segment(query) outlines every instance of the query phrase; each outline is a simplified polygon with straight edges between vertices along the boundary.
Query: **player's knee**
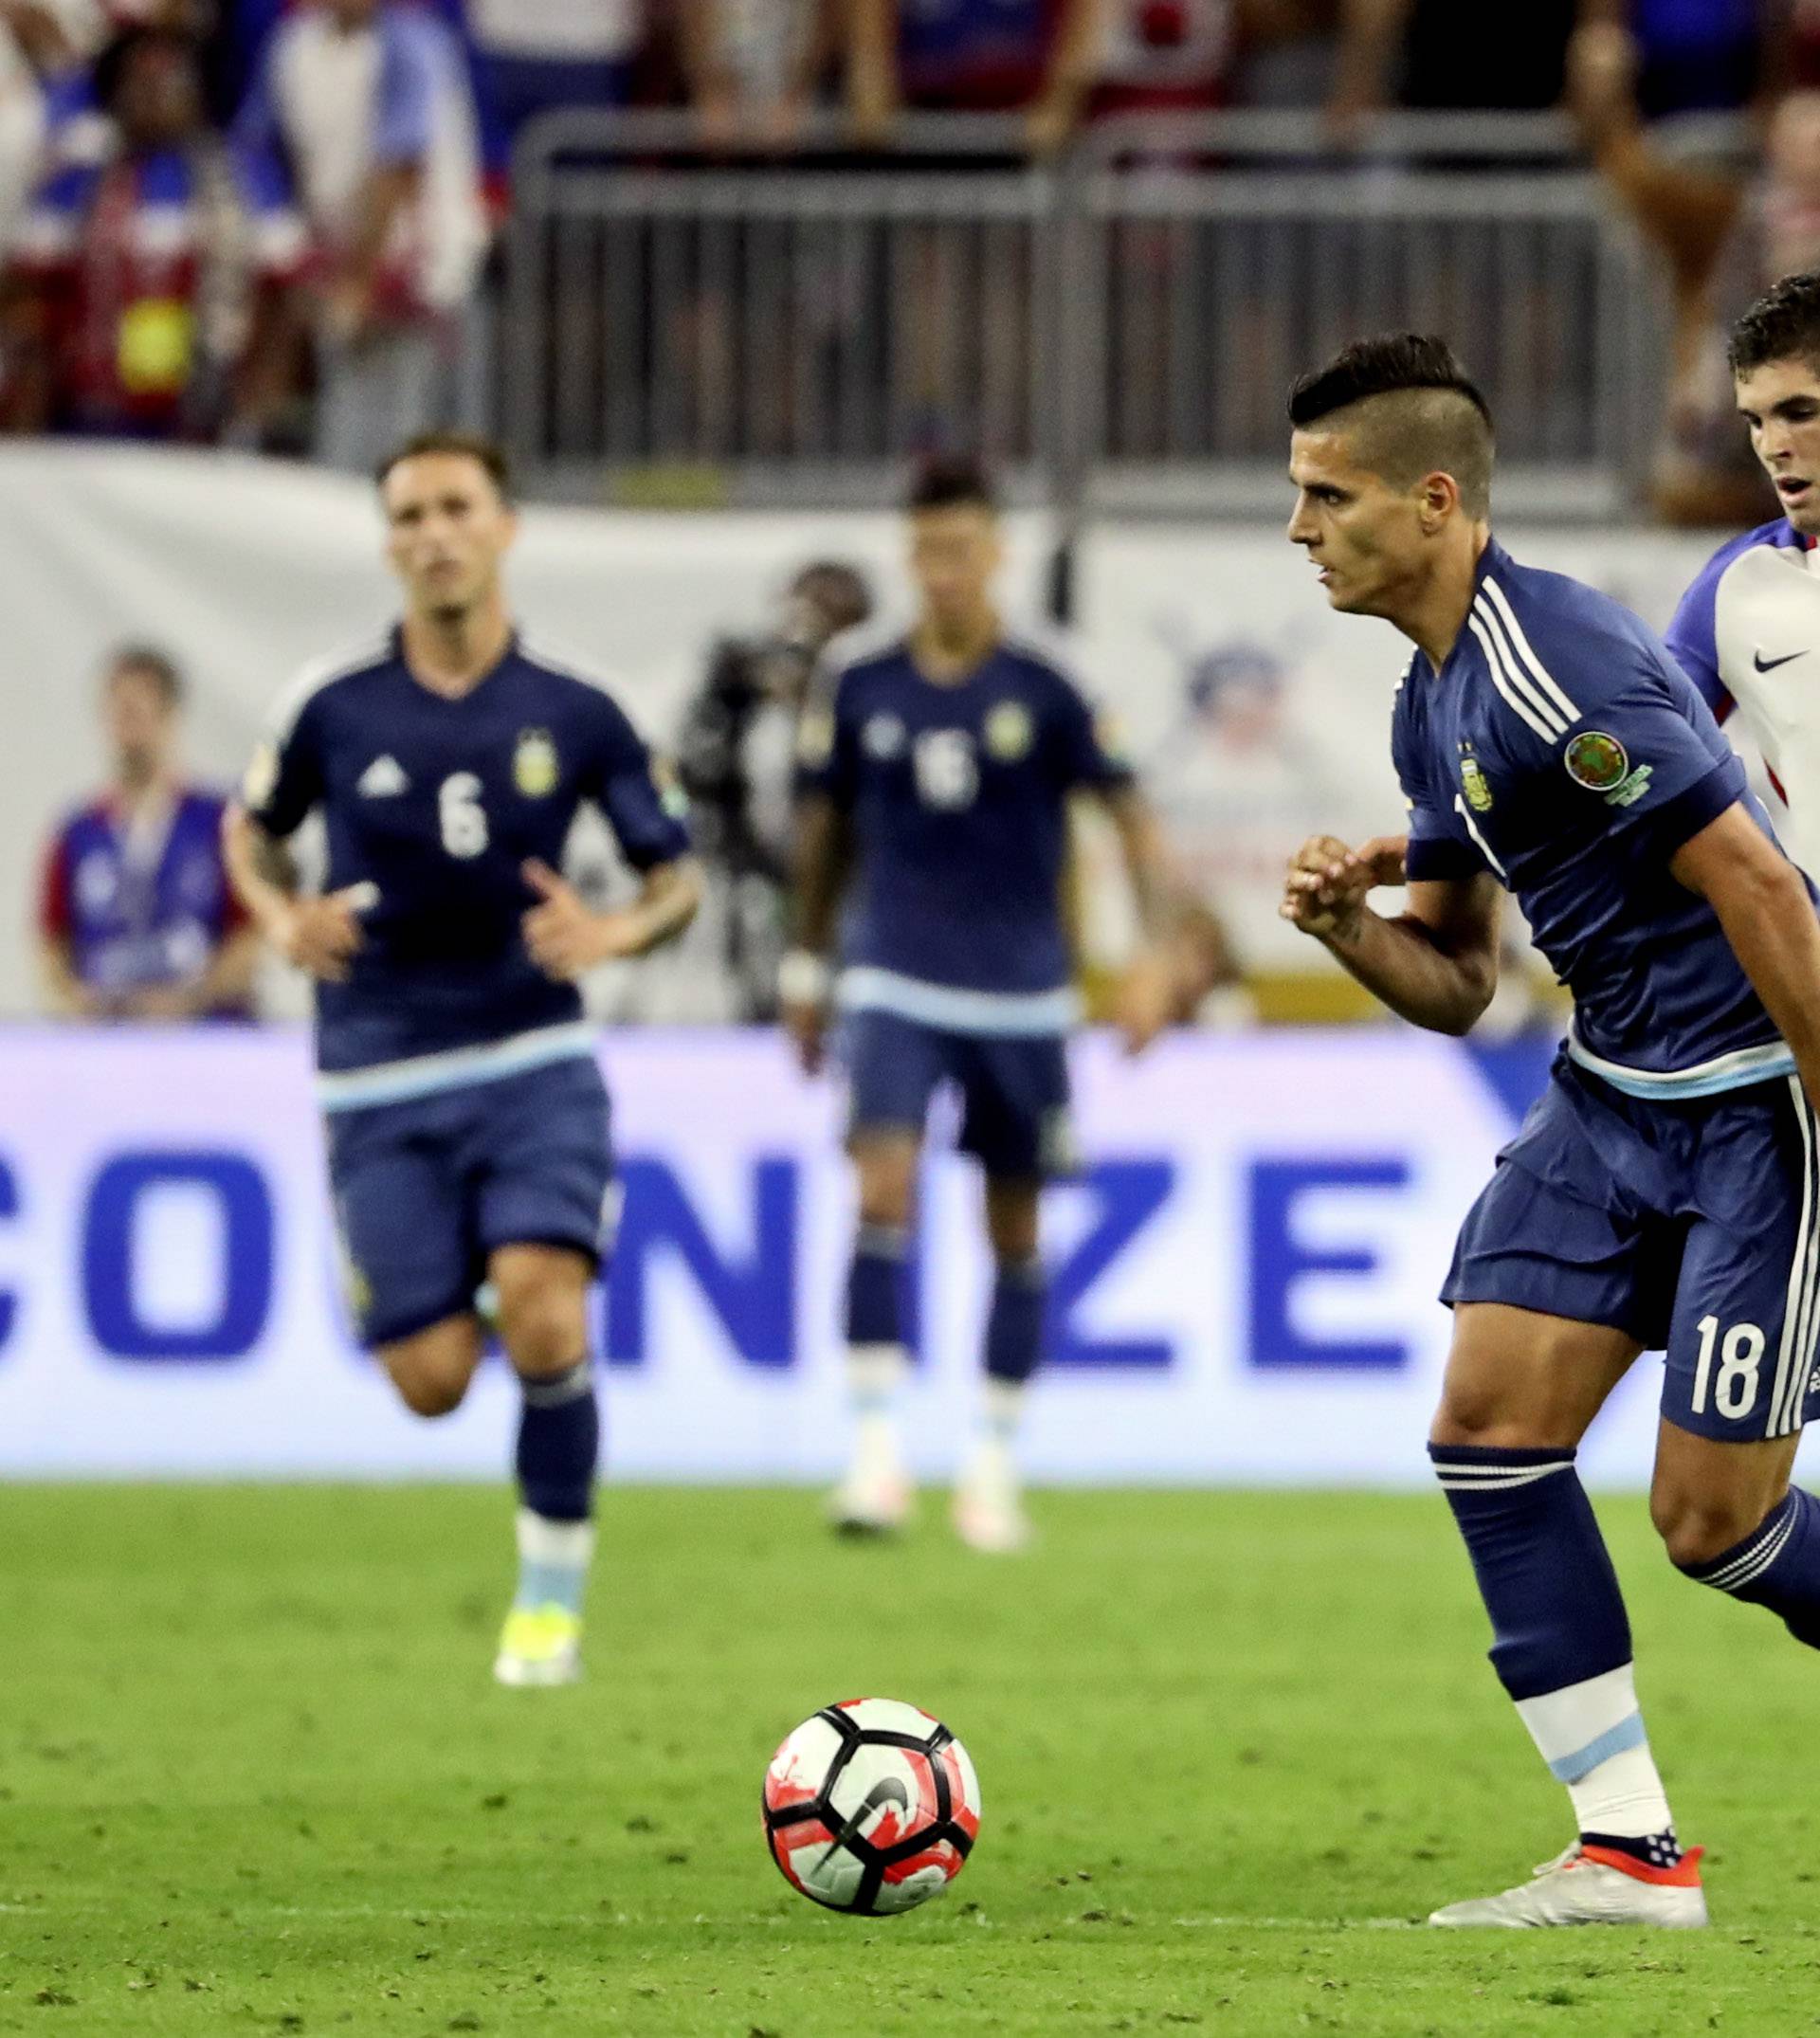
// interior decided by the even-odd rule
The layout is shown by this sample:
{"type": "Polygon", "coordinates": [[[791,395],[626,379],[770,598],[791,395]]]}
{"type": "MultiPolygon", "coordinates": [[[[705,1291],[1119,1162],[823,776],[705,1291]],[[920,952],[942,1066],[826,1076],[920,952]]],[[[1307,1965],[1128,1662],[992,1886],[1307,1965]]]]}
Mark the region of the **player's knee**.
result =
{"type": "Polygon", "coordinates": [[[525,1378],[542,1377],[568,1370],[585,1354],[588,1343],[585,1307],[580,1297],[564,1288],[542,1285],[501,1293],[499,1316],[499,1334],[516,1372],[525,1378]]]}
{"type": "Polygon", "coordinates": [[[401,1400],[413,1414],[429,1419],[448,1415],[462,1405],[474,1369],[462,1356],[445,1349],[414,1351],[408,1345],[382,1355],[401,1400]]]}
{"type": "Polygon", "coordinates": [[[915,1193],[916,1161],[913,1155],[908,1160],[878,1160],[863,1162],[858,1171],[858,1202],[860,1222],[865,1226],[896,1229],[907,1228],[913,1221],[915,1193]]]}
{"type": "Polygon", "coordinates": [[[1036,1259],[1040,1243],[1040,1193],[1035,1184],[990,1184],[987,1202],[988,1231],[994,1257],[1001,1263],[1023,1264],[1036,1259]]]}
{"type": "Polygon", "coordinates": [[[1760,1496],[1691,1489],[1677,1483],[1657,1482],[1650,1494],[1650,1517],[1671,1562],[1684,1571],[1706,1565],[1742,1542],[1770,1512],[1761,1504],[1760,1496]]]}
{"type": "Polygon", "coordinates": [[[1447,1380],[1430,1428],[1429,1442],[1437,1446],[1512,1449],[1545,1447],[1549,1440],[1538,1436],[1527,1412],[1511,1408],[1507,1395],[1489,1380],[1447,1380]]]}

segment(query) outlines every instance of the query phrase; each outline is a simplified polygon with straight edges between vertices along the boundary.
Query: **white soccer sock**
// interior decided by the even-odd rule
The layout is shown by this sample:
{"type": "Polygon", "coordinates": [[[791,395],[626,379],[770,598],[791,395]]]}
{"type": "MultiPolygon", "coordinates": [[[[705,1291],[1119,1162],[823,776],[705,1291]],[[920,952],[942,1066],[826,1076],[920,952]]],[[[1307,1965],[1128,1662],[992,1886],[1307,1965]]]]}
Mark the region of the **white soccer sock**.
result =
{"type": "Polygon", "coordinates": [[[989,1442],[998,1446],[1009,1453],[1020,1428],[1027,1395],[1027,1382],[988,1375],[985,1381],[981,1415],[981,1434],[989,1442]]]}
{"type": "Polygon", "coordinates": [[[520,1506],[517,1515],[517,1542],[519,1560],[519,1577],[516,1604],[525,1607],[556,1604],[579,1614],[595,1543],[593,1521],[555,1521],[520,1506]]]}
{"type": "Polygon", "coordinates": [[[909,1365],[905,1350],[901,1344],[867,1344],[850,1346],[847,1355],[847,1382],[849,1400],[855,1419],[859,1452],[864,1456],[897,1456],[896,1405],[909,1365]]]}
{"type": "Polygon", "coordinates": [[[1672,1828],[1672,1814],[1647,1742],[1611,1756],[1568,1786],[1580,1831],[1643,1839],[1672,1828]]]}
{"type": "Polygon", "coordinates": [[[1642,1839],[1672,1828],[1672,1813],[1647,1742],[1635,1690],[1633,1665],[1628,1665],[1580,1683],[1517,1702],[1517,1707],[1552,1774],[1568,1788],[1580,1830],[1642,1839]]]}

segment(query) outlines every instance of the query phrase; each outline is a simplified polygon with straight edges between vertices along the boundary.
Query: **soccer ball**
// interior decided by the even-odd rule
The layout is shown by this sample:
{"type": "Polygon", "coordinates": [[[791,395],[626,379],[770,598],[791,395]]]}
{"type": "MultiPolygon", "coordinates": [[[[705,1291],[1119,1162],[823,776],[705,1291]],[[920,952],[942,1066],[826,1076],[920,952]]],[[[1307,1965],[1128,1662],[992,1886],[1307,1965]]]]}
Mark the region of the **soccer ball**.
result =
{"type": "Polygon", "coordinates": [[[980,1796],[974,1766],[963,1746],[942,1723],[909,1703],[867,1698],[827,1706],[792,1732],[774,1754],[763,1782],[763,1816],[767,1843],[777,1866],[795,1889],[825,1906],[860,1915],[887,1915],[913,1909],[942,1891],[963,1867],[978,1833],[980,1796]]]}

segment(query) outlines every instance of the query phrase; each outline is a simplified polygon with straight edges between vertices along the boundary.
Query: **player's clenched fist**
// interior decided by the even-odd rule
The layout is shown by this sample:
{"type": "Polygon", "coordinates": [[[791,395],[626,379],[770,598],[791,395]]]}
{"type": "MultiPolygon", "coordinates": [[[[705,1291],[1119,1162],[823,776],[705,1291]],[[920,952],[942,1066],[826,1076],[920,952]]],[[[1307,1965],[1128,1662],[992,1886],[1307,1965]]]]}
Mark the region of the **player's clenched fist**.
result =
{"type": "Polygon", "coordinates": [[[1289,862],[1281,916],[1314,937],[1345,941],[1355,934],[1368,893],[1376,886],[1404,883],[1406,838],[1376,837],[1356,851],[1333,835],[1310,837],[1289,862]]]}
{"type": "Polygon", "coordinates": [[[339,983],[348,980],[352,959],[366,941],[359,917],[376,902],[375,887],[362,883],[321,897],[293,899],[267,931],[273,944],[287,961],[318,980],[339,983]]]}
{"type": "Polygon", "coordinates": [[[523,915],[521,924],[526,947],[534,962],[547,975],[557,981],[573,980],[601,963],[639,953],[640,946],[632,916],[594,913],[576,889],[542,861],[531,859],[521,866],[525,882],[539,895],[540,902],[523,915]]]}

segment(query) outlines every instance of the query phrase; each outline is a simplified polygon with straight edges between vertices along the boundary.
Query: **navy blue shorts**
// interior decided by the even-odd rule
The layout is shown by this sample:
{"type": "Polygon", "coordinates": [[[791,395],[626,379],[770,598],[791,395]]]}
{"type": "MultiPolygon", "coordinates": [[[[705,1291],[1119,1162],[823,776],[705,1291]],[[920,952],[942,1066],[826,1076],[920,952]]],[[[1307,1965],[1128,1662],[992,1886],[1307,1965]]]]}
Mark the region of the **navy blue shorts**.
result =
{"type": "Polygon", "coordinates": [[[1661,1412],[1677,1427],[1716,1440],[1753,1441],[1794,1434],[1820,1406],[1815,1347],[1820,1329],[1820,1146],[1813,1114],[1794,1078],[1774,1079],[1702,1100],[1676,1102],[1637,1101],[1577,1068],[1565,1055],[1465,1223],[1442,1299],[1448,1303],[1495,1301],[1620,1329],[1667,1356],[1661,1412]]]}
{"type": "Polygon", "coordinates": [[[933,1094],[945,1084],[958,1092],[961,1104],[960,1149],[977,1157],[990,1178],[1010,1180],[1043,1180],[1074,1173],[1065,1038],[1062,1036],[999,1037],[951,1032],[884,1011],[865,1010],[848,1015],[843,1026],[841,1050],[849,1083],[849,1132],[901,1130],[922,1136],[933,1094]]]}
{"type": "Polygon", "coordinates": [[[363,1343],[376,1348],[471,1308],[492,1251],[509,1244],[570,1246],[598,1261],[612,1170],[606,1089],[593,1062],[578,1058],[416,1100],[347,1110],[327,1119],[330,1174],[351,1304],[363,1343]]]}

